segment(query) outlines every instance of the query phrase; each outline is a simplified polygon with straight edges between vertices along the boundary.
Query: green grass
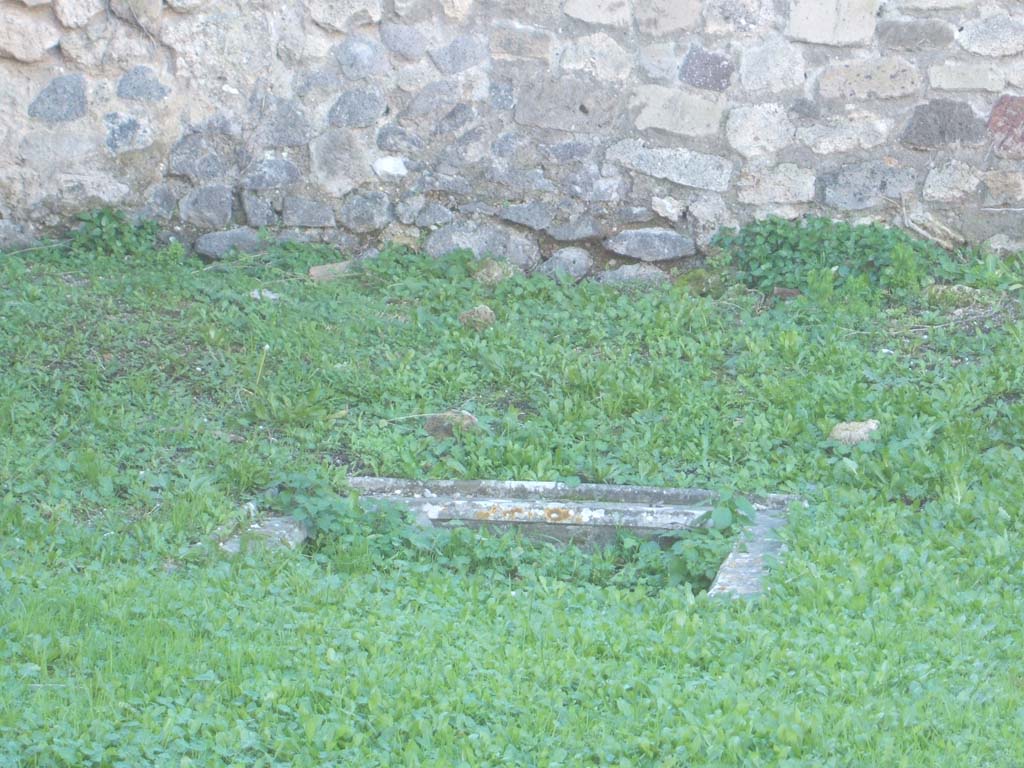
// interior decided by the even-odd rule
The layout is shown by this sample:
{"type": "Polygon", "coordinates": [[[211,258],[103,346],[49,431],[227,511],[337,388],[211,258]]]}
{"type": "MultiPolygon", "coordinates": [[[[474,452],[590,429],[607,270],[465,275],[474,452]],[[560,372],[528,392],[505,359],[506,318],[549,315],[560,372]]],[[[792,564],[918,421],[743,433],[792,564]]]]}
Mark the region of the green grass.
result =
{"type": "Polygon", "coordinates": [[[1018,766],[1024,728],[1024,329],[1015,295],[1022,280],[1019,263],[972,258],[964,263],[874,230],[768,224],[724,243],[737,268],[710,296],[691,295],[684,285],[638,292],[515,277],[494,287],[472,280],[473,263],[463,256],[433,260],[395,249],[336,283],[311,284],[304,268],[337,256],[311,247],[281,249],[208,267],[102,215],[92,218],[70,246],[0,257],[0,765],[1018,766]],[[792,510],[785,557],[769,578],[770,592],[755,603],[709,599],[700,573],[729,540],[716,531],[670,552],[640,551],[634,542],[591,556],[462,531],[425,538],[407,528],[398,512],[369,517],[345,488],[347,471],[408,477],[492,477],[708,487],[801,493],[809,508],[792,510]],[[311,549],[223,557],[208,539],[221,526],[242,525],[247,501],[311,520],[319,534],[311,549]],[[409,415],[463,408],[477,415],[481,428],[436,441],[409,415]],[[878,418],[876,440],[850,449],[826,439],[836,421],[878,418]],[[833,271],[821,250],[854,239],[889,255],[833,271]],[[485,302],[498,322],[483,333],[462,328],[458,314],[485,302]],[[775,284],[801,290],[789,301],[764,295],[775,284]],[[976,286],[951,292],[930,285],[937,278],[976,286]],[[280,295],[278,302],[250,298],[256,288],[280,295]]]}

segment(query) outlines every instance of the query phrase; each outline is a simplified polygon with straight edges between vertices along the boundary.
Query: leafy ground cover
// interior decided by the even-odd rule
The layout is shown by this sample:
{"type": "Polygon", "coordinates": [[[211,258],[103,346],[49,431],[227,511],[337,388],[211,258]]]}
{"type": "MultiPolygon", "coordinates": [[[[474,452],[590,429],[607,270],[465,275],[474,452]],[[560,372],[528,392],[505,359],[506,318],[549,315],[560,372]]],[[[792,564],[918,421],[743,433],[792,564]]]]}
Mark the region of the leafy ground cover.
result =
{"type": "Polygon", "coordinates": [[[434,261],[397,248],[333,283],[312,284],[305,268],[336,257],[304,245],[207,266],[104,213],[63,246],[0,258],[0,765],[894,765],[1018,765],[1024,728],[1022,461],[1024,327],[1017,308],[1021,264],[971,255],[953,257],[879,227],[766,222],[724,239],[721,263],[702,278],[642,292],[518,277],[491,286],[474,279],[475,262],[461,254],[434,261]],[[592,556],[457,530],[427,539],[410,530],[398,511],[368,517],[344,485],[347,472],[420,477],[554,479],[795,492],[810,502],[791,513],[786,556],[756,603],[710,600],[699,588],[729,537],[715,530],[664,553],[630,542],[592,556]],[[244,521],[249,500],[266,509],[302,514],[320,534],[309,550],[224,556],[207,543],[212,530],[244,521]],[[420,414],[472,411],[480,426],[439,440],[425,432],[420,414]],[[882,423],[874,440],[851,448],[827,439],[835,422],[868,418],[882,423]],[[461,325],[458,315],[481,303],[493,308],[497,322],[482,332],[461,325]]]}

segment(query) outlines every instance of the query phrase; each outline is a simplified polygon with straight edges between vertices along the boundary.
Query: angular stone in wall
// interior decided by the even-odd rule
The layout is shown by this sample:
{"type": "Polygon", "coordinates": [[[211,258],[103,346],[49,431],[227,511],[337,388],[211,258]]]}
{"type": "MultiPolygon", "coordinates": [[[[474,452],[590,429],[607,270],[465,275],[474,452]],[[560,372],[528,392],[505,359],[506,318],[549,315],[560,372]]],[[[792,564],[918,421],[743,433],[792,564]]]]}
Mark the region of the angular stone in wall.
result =
{"type": "Polygon", "coordinates": [[[514,111],[515,121],[522,125],[586,133],[604,131],[615,123],[621,112],[620,100],[615,92],[590,80],[570,76],[556,77],[529,77],[519,88],[514,111]]]}
{"type": "Polygon", "coordinates": [[[366,193],[354,193],[348,198],[340,209],[338,218],[342,225],[354,232],[365,233],[383,229],[392,219],[391,203],[388,196],[381,192],[368,192],[366,193]]]}
{"type": "Polygon", "coordinates": [[[968,103],[944,99],[933,99],[926,104],[920,105],[915,108],[908,124],[899,139],[905,145],[919,149],[932,149],[958,144],[977,144],[983,141],[985,134],[985,122],[978,117],[968,103]]]}
{"type": "Polygon", "coordinates": [[[957,34],[957,40],[963,48],[973,53],[986,56],[999,57],[1014,55],[1024,51],[1024,23],[1019,7],[1013,16],[1004,12],[986,16],[966,23],[957,34]]]}
{"type": "Polygon", "coordinates": [[[381,25],[380,30],[381,40],[386,48],[398,57],[408,61],[418,61],[426,54],[427,42],[423,34],[415,27],[410,25],[386,22],[381,25]]]}
{"type": "Polygon", "coordinates": [[[952,62],[929,67],[928,72],[929,82],[933,88],[943,90],[970,90],[1001,91],[1005,84],[1005,77],[1001,71],[991,64],[968,62],[952,62]]]}
{"type": "Polygon", "coordinates": [[[549,204],[539,201],[534,201],[529,203],[506,206],[498,211],[497,215],[504,220],[525,226],[535,230],[543,230],[550,225],[554,217],[554,212],[549,204]]]}
{"type": "Polygon", "coordinates": [[[117,94],[119,98],[130,101],[147,102],[156,102],[166,99],[171,89],[161,83],[152,69],[147,66],[141,65],[132,68],[119,79],[117,86],[117,94]]]}
{"type": "Polygon", "coordinates": [[[563,9],[566,15],[589,23],[617,27],[628,27],[632,22],[629,0],[566,0],[563,9]]]}
{"type": "Polygon", "coordinates": [[[653,128],[684,136],[704,136],[718,134],[726,104],[724,98],[707,96],[657,85],[641,85],[635,90],[632,106],[640,108],[634,124],[638,130],[653,128]]]}
{"type": "Polygon", "coordinates": [[[104,115],[104,122],[107,128],[106,145],[111,152],[118,154],[123,152],[140,150],[152,145],[154,140],[152,130],[147,122],[134,116],[115,112],[104,115]]]}
{"type": "Polygon", "coordinates": [[[985,174],[983,180],[983,202],[984,206],[1011,208],[1019,209],[1024,202],[1024,173],[1017,171],[992,171],[985,174]]]}
{"type": "Polygon", "coordinates": [[[242,180],[243,189],[257,191],[286,187],[296,183],[300,180],[301,174],[297,165],[286,158],[276,157],[270,157],[255,161],[245,170],[242,180]]]}
{"type": "Polygon", "coordinates": [[[900,20],[883,20],[878,22],[876,33],[879,44],[883,47],[903,50],[920,51],[940,49],[947,47],[953,42],[957,29],[947,22],[937,19],[902,19],[900,20]]]}
{"type": "Polygon", "coordinates": [[[730,145],[738,152],[746,157],[755,157],[776,152],[792,143],[796,129],[781,104],[760,104],[758,105],[735,107],[730,112],[726,128],[726,134],[730,145]]]}
{"type": "Polygon", "coordinates": [[[57,45],[61,37],[61,30],[47,11],[35,11],[9,4],[0,5],[0,57],[28,63],[39,61],[45,57],[47,51],[57,45]]]}
{"type": "Polygon", "coordinates": [[[109,0],[110,11],[119,18],[146,31],[151,34],[155,34],[159,31],[161,26],[162,0],[109,0]]]}
{"type": "Polygon", "coordinates": [[[820,95],[826,98],[855,99],[885,99],[903,97],[919,92],[923,84],[923,80],[917,67],[911,62],[899,57],[888,57],[879,59],[843,63],[828,68],[819,80],[820,95]]]}
{"type": "Polygon", "coordinates": [[[747,169],[737,182],[738,198],[742,203],[759,205],[779,203],[784,204],[792,204],[814,201],[816,177],[814,170],[787,163],[761,168],[747,169]]]}
{"type": "Polygon", "coordinates": [[[684,186],[722,192],[728,190],[733,168],[732,163],[724,158],[680,148],[649,148],[638,140],[628,139],[613,144],[606,152],[606,160],[620,164],[624,167],[655,178],[665,179],[684,186]]]}
{"type": "Polygon", "coordinates": [[[80,74],[68,74],[54,77],[29,105],[28,112],[30,117],[49,123],[59,123],[72,121],[83,117],[86,112],[86,97],[85,78],[80,74]]]}
{"type": "Polygon", "coordinates": [[[368,127],[374,125],[384,115],[388,105],[384,94],[376,88],[352,89],[342,92],[330,109],[328,116],[329,125],[337,127],[368,127]]]}
{"type": "Polygon", "coordinates": [[[381,0],[306,0],[307,7],[314,22],[321,27],[333,31],[344,32],[353,26],[369,23],[375,23],[381,20],[382,13],[381,0]]]}
{"type": "Polygon", "coordinates": [[[913,191],[916,184],[916,172],[911,168],[901,167],[896,163],[888,163],[878,159],[844,166],[835,171],[822,174],[819,179],[823,191],[824,203],[831,207],[848,211],[863,210],[887,204],[899,204],[902,196],[913,191]]]}
{"type": "Polygon", "coordinates": [[[527,270],[531,270],[540,263],[541,257],[540,249],[532,238],[523,235],[508,227],[488,222],[466,221],[451,224],[435,231],[427,239],[424,245],[425,252],[435,258],[457,250],[470,250],[478,257],[490,256],[510,263],[527,270]]]}
{"type": "Polygon", "coordinates": [[[351,35],[338,45],[333,47],[331,51],[346,77],[355,80],[368,79],[382,75],[387,71],[389,66],[386,49],[377,41],[364,35],[351,35]]]}
{"type": "Polygon", "coordinates": [[[892,126],[891,121],[876,114],[868,112],[854,112],[839,116],[830,117],[821,122],[808,125],[801,125],[797,130],[797,140],[806,145],[816,154],[830,155],[860,149],[869,149],[883,144],[889,136],[892,126]]]}
{"type": "Polygon", "coordinates": [[[491,56],[496,60],[535,60],[547,63],[552,57],[553,35],[547,30],[514,23],[494,27],[490,34],[491,56]]]}
{"type": "Polygon", "coordinates": [[[188,134],[173,145],[171,149],[168,168],[170,175],[186,177],[194,183],[218,179],[231,174],[235,164],[235,145],[230,137],[216,131],[201,131],[188,134]]]}
{"type": "Polygon", "coordinates": [[[248,227],[241,227],[225,231],[213,232],[203,235],[194,243],[195,251],[206,258],[215,259],[222,259],[234,251],[245,253],[255,253],[264,249],[265,245],[258,232],[248,227]]]}
{"type": "Polygon", "coordinates": [[[444,74],[456,74],[484,62],[488,56],[488,45],[483,39],[472,35],[460,35],[443,47],[430,50],[429,54],[436,67],[444,74]]]}
{"type": "Polygon", "coordinates": [[[106,3],[102,0],[53,0],[54,13],[64,26],[70,28],[78,28],[84,26],[94,17],[106,9],[106,3]]]}
{"type": "Polygon", "coordinates": [[[634,13],[638,30],[642,34],[658,37],[694,29],[699,22],[701,13],[701,0],[633,0],[634,13]]]}
{"type": "Polygon", "coordinates": [[[282,219],[285,226],[294,227],[322,228],[335,226],[335,217],[332,208],[323,202],[306,198],[294,196],[289,196],[284,199],[282,219]]]}
{"type": "Polygon", "coordinates": [[[926,200],[933,201],[950,202],[959,200],[975,191],[979,183],[979,179],[973,168],[966,163],[958,160],[953,160],[945,164],[931,169],[926,177],[921,196],[926,200]]]}
{"type": "Polygon", "coordinates": [[[257,125],[255,132],[255,139],[258,144],[268,147],[299,147],[308,144],[312,135],[312,128],[300,103],[296,100],[271,97],[267,103],[262,103],[258,106],[257,125]]]}
{"type": "Polygon", "coordinates": [[[729,87],[735,67],[729,55],[719,52],[708,51],[699,45],[694,44],[689,48],[680,68],[679,76],[682,81],[695,88],[719,92],[725,91],[729,87]]]}
{"type": "Polygon", "coordinates": [[[1024,97],[1004,95],[997,102],[991,111],[988,126],[988,131],[994,149],[997,155],[1008,158],[1024,158],[1024,97]]]}
{"type": "Polygon", "coordinates": [[[791,0],[787,34],[794,39],[813,43],[842,46],[869,42],[874,34],[879,0],[791,0]]]}
{"type": "Polygon", "coordinates": [[[741,55],[740,76],[743,87],[751,91],[768,91],[774,93],[804,86],[806,66],[800,49],[776,34],[761,41],[744,47],[741,55]]]}
{"type": "Polygon", "coordinates": [[[457,21],[462,21],[468,16],[474,4],[475,0],[441,0],[442,10],[446,16],[457,21]]]}
{"type": "Polygon", "coordinates": [[[358,139],[349,129],[332,128],[326,131],[311,142],[310,147],[311,171],[311,180],[332,197],[341,197],[361,184],[371,180],[373,176],[371,161],[367,152],[358,139]]]}
{"type": "Polygon", "coordinates": [[[189,192],[179,203],[179,210],[182,220],[201,229],[219,229],[225,227],[231,220],[233,204],[233,198],[230,188],[220,185],[212,185],[195,189],[189,192]]]}
{"type": "Polygon", "coordinates": [[[559,62],[562,68],[566,70],[584,71],[603,81],[612,80],[624,80],[630,76],[633,64],[633,54],[622,47],[610,36],[601,31],[591,35],[573,39],[561,52],[559,62]]]}
{"type": "Polygon", "coordinates": [[[670,229],[654,227],[638,229],[626,230],[606,240],[604,246],[615,253],[648,262],[675,260],[697,253],[693,239],[670,229]]]}

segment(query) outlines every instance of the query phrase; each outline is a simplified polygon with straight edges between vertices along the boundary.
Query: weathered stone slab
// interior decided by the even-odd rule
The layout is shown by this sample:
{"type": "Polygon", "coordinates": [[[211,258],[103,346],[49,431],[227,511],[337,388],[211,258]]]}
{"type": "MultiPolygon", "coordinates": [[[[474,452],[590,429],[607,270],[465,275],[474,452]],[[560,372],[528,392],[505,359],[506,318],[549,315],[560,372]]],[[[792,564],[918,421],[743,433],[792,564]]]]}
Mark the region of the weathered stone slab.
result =
{"type": "MultiPolygon", "coordinates": [[[[602,546],[614,542],[622,530],[654,541],[678,532],[706,526],[717,495],[703,490],[584,484],[571,487],[561,483],[502,481],[441,481],[423,482],[386,478],[351,477],[348,482],[371,508],[376,501],[397,504],[413,512],[418,523],[424,526],[460,525],[503,529],[514,528],[529,536],[586,546],[602,546]]],[[[751,597],[760,593],[771,560],[783,551],[777,531],[786,524],[788,508],[799,500],[782,494],[747,498],[756,511],[721,568],[708,594],[735,597],[751,597]]],[[[659,271],[649,265],[634,265],[659,271]]]]}
{"type": "Polygon", "coordinates": [[[831,207],[849,211],[863,210],[889,203],[899,203],[901,196],[914,190],[916,183],[916,173],[913,169],[878,161],[866,161],[845,166],[836,171],[822,174],[820,180],[824,193],[824,203],[831,207]]]}
{"type": "Polygon", "coordinates": [[[439,257],[456,250],[469,250],[479,258],[490,256],[527,270],[533,269],[541,260],[540,250],[535,241],[509,227],[488,223],[467,220],[450,224],[435,231],[427,239],[424,245],[425,252],[434,257],[439,257]]]}
{"type": "Polygon", "coordinates": [[[919,70],[912,62],[900,57],[885,58],[843,63],[828,68],[819,80],[820,95],[825,98],[860,99],[887,99],[908,96],[920,91],[923,81],[919,70]]]}
{"type": "Polygon", "coordinates": [[[646,262],[654,262],[679,259],[696,253],[695,243],[692,239],[673,230],[661,228],[642,228],[623,231],[605,241],[605,245],[610,251],[646,262]]]}
{"type": "Polygon", "coordinates": [[[972,193],[977,187],[979,183],[978,175],[971,166],[964,162],[957,160],[953,160],[930,170],[924,184],[922,195],[925,200],[930,200],[948,202],[959,200],[972,193]]]}
{"type": "Polygon", "coordinates": [[[0,58],[8,58],[27,63],[38,62],[46,56],[48,51],[56,46],[61,38],[61,30],[47,12],[36,12],[9,4],[0,5],[0,58]]]}
{"type": "Polygon", "coordinates": [[[291,161],[282,157],[270,157],[253,162],[244,172],[242,183],[244,189],[257,191],[287,187],[298,182],[301,176],[299,168],[291,161]]]}
{"type": "Polygon", "coordinates": [[[1020,209],[1024,201],[1024,172],[1018,171],[992,171],[985,174],[983,178],[983,205],[988,206],[1020,209]]]}
{"type": "Polygon", "coordinates": [[[559,63],[564,70],[581,71],[588,73],[601,81],[624,80],[630,76],[633,64],[633,54],[622,47],[610,36],[602,32],[574,39],[560,52],[559,63]]]}
{"type": "Polygon", "coordinates": [[[624,28],[629,26],[632,22],[632,16],[630,10],[630,3],[625,0],[566,0],[563,9],[566,15],[589,23],[624,28]]]}
{"type": "Polygon", "coordinates": [[[310,144],[311,172],[313,181],[332,197],[341,197],[365,182],[373,178],[372,168],[368,153],[355,135],[348,129],[334,128],[324,132],[310,144]]]}
{"type": "Polygon", "coordinates": [[[243,533],[234,534],[219,543],[220,549],[231,554],[239,554],[252,544],[258,543],[268,548],[279,548],[296,549],[304,543],[310,534],[306,525],[297,519],[288,517],[271,517],[250,524],[243,533]]]}
{"type": "Polygon", "coordinates": [[[738,198],[742,203],[760,205],[775,203],[790,204],[809,202],[815,198],[816,173],[811,169],[803,168],[791,163],[784,163],[761,169],[748,169],[740,178],[737,184],[738,198]]]}
{"type": "Polygon", "coordinates": [[[773,35],[760,42],[743,48],[740,69],[741,82],[746,89],[753,91],[768,91],[774,93],[804,86],[806,67],[803,55],[799,48],[778,35],[773,35]]]}
{"type": "Polygon", "coordinates": [[[637,27],[641,34],[659,37],[695,29],[699,22],[701,13],[701,0],[633,0],[634,12],[637,27]]]}
{"type": "Polygon", "coordinates": [[[387,101],[382,92],[375,88],[358,88],[342,92],[330,109],[328,116],[328,122],[331,126],[352,128],[373,126],[384,115],[387,108],[387,101]]]}
{"type": "Polygon", "coordinates": [[[980,63],[956,62],[932,66],[928,70],[929,82],[933,88],[943,90],[968,90],[999,91],[1003,89],[1006,81],[1005,77],[1001,70],[990,64],[980,63]]]}
{"type": "Polygon", "coordinates": [[[228,187],[221,185],[211,185],[198,188],[191,191],[180,201],[179,208],[182,220],[203,229],[219,229],[225,227],[231,220],[233,200],[231,191],[228,187]]]}
{"type": "Polygon", "coordinates": [[[759,105],[735,107],[730,112],[726,128],[726,135],[730,144],[737,152],[749,158],[773,153],[791,144],[795,136],[796,128],[789,118],[785,109],[779,104],[759,104],[759,105]]]}
{"type": "Polygon", "coordinates": [[[817,154],[830,155],[860,149],[869,149],[883,144],[889,136],[892,126],[891,121],[876,114],[868,112],[853,112],[843,116],[829,118],[823,122],[800,126],[797,130],[797,140],[806,145],[817,154]]]}
{"type": "Polygon", "coordinates": [[[806,42],[842,46],[869,42],[874,34],[879,0],[792,0],[790,4],[790,15],[787,33],[791,38],[806,42]]]}
{"type": "Polygon", "coordinates": [[[438,70],[445,74],[453,74],[461,72],[485,61],[488,55],[487,43],[481,38],[470,35],[460,35],[447,45],[430,51],[430,56],[438,70]]]}
{"type": "Polygon", "coordinates": [[[390,199],[387,194],[380,192],[368,192],[351,194],[340,209],[338,217],[342,225],[353,232],[366,233],[379,230],[386,226],[392,220],[390,199]]]}
{"type": "Polygon", "coordinates": [[[732,163],[724,158],[679,148],[649,148],[637,140],[623,140],[611,146],[606,153],[606,159],[620,164],[625,167],[655,178],[665,179],[684,186],[723,192],[728,189],[733,169],[732,163]]]}
{"type": "Polygon", "coordinates": [[[522,85],[517,95],[514,111],[515,122],[523,125],[585,133],[606,131],[615,123],[621,109],[620,100],[615,93],[586,79],[569,76],[555,78],[543,77],[529,80],[522,85]]]}
{"type": "Polygon", "coordinates": [[[147,66],[135,66],[122,76],[118,82],[117,89],[117,94],[119,98],[130,101],[147,102],[157,102],[166,99],[170,92],[170,88],[161,83],[152,69],[147,66]]]}
{"type": "Polygon", "coordinates": [[[547,30],[516,24],[497,26],[492,30],[490,41],[492,57],[497,60],[511,61],[520,60],[535,60],[546,63],[551,60],[554,36],[547,30]]]}
{"type": "Polygon", "coordinates": [[[295,196],[289,196],[284,199],[282,218],[285,226],[319,228],[335,226],[335,218],[332,208],[328,205],[319,201],[295,196]]]}
{"type": "Polygon", "coordinates": [[[658,85],[643,85],[636,89],[633,100],[633,106],[640,109],[634,123],[638,130],[653,128],[684,136],[702,136],[713,135],[719,132],[726,105],[724,98],[701,95],[658,85]]]}
{"type": "Polygon", "coordinates": [[[653,264],[647,263],[629,264],[597,273],[592,279],[598,283],[613,285],[655,285],[669,283],[671,279],[666,272],[653,264]]]}
{"type": "Polygon", "coordinates": [[[876,33],[880,45],[884,47],[912,51],[918,51],[947,48],[953,41],[956,33],[956,28],[947,22],[939,19],[905,19],[901,20],[883,20],[878,22],[876,33]]]}
{"type": "Polygon", "coordinates": [[[979,55],[995,57],[1010,56],[1024,52],[1024,19],[1021,19],[1019,7],[1014,16],[1004,12],[990,15],[965,23],[957,34],[956,40],[964,49],[979,55]]]}

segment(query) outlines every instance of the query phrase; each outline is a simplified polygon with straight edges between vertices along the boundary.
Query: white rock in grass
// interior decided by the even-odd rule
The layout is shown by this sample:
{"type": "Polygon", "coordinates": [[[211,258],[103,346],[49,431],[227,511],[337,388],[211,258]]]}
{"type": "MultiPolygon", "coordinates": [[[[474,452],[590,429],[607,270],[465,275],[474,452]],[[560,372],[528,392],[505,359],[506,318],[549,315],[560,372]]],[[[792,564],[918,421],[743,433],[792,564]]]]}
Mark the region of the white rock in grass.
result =
{"type": "Polygon", "coordinates": [[[874,432],[881,426],[877,420],[871,419],[863,422],[843,422],[835,425],[829,435],[829,439],[849,445],[855,445],[869,440],[874,432]]]}

